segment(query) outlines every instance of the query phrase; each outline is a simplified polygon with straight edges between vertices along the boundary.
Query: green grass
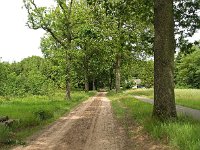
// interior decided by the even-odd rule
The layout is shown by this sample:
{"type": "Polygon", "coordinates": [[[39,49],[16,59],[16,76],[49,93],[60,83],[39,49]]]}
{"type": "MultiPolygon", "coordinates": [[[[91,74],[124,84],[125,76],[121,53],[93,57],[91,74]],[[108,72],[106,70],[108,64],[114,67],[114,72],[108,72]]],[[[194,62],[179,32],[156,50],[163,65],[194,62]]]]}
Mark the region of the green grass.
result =
{"type": "MultiPolygon", "coordinates": [[[[200,89],[175,89],[175,92],[176,104],[200,110],[200,89]]],[[[132,93],[134,95],[138,95],[145,96],[151,98],[155,97],[154,96],[153,93],[153,89],[138,89],[134,90],[130,90],[126,93],[132,93]]]]}
{"type": "Polygon", "coordinates": [[[183,150],[199,150],[200,146],[200,122],[192,120],[192,119],[181,116],[180,115],[178,120],[169,121],[165,122],[161,122],[152,118],[151,116],[152,110],[152,105],[147,103],[142,102],[135,99],[131,95],[127,93],[123,93],[117,94],[109,93],[108,95],[109,97],[112,101],[112,106],[114,113],[117,117],[118,119],[122,119],[126,117],[127,116],[126,112],[131,118],[132,122],[136,122],[145,128],[143,129],[148,132],[151,136],[153,138],[162,142],[164,141],[168,143],[173,149],[177,148],[183,150]]]}
{"type": "Polygon", "coordinates": [[[46,125],[54,121],[62,115],[68,112],[74,107],[91,96],[95,94],[95,92],[91,92],[87,93],[79,91],[77,92],[72,92],[72,100],[68,101],[64,100],[65,93],[63,92],[57,92],[54,97],[53,95],[51,98],[47,96],[30,96],[22,98],[15,98],[17,97],[9,98],[10,99],[1,97],[0,100],[0,116],[9,116],[9,118],[15,119],[19,120],[10,127],[0,126],[0,147],[2,146],[6,147],[6,145],[15,144],[24,144],[24,142],[25,138],[31,135],[35,132],[39,130],[46,125]]]}
{"type": "Polygon", "coordinates": [[[195,109],[199,109],[200,111],[200,89],[177,89],[175,90],[176,96],[176,103],[180,105],[187,106],[185,107],[190,107],[195,109]]]}
{"type": "Polygon", "coordinates": [[[151,98],[155,97],[154,96],[153,89],[136,89],[132,90],[129,90],[125,92],[133,95],[141,96],[145,96],[151,98]]]}

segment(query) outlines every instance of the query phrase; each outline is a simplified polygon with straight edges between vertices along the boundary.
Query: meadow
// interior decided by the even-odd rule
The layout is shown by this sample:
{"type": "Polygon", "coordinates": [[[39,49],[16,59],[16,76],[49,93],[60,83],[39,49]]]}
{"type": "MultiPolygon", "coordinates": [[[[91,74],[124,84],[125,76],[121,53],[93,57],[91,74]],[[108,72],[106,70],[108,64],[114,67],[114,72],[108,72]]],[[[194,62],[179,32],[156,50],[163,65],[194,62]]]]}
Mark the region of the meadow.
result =
{"type": "MultiPolygon", "coordinates": [[[[142,127],[142,132],[147,133],[152,138],[160,143],[164,143],[168,145],[173,149],[190,150],[199,150],[200,144],[200,134],[198,134],[200,131],[200,122],[190,119],[192,118],[182,116],[178,116],[178,119],[169,121],[161,122],[153,118],[152,117],[152,105],[150,104],[139,101],[132,96],[132,92],[128,91],[130,92],[118,93],[120,94],[109,93],[108,96],[112,101],[112,106],[114,113],[121,122],[124,122],[124,128],[126,128],[131,129],[131,125],[133,124],[137,124],[142,127]],[[129,122],[132,122],[128,124],[127,125],[126,121],[128,115],[129,122]]],[[[130,136],[134,137],[134,130],[133,133],[130,130],[130,136]]],[[[145,95],[149,95],[148,91],[145,95]]]]}
{"type": "MultiPolygon", "coordinates": [[[[200,111],[200,89],[175,89],[175,94],[176,104],[195,109],[199,109],[200,111]]],[[[143,96],[154,99],[154,93],[153,89],[134,89],[136,90],[131,90],[127,91],[129,94],[143,96]]]]}
{"type": "Polygon", "coordinates": [[[23,98],[17,97],[1,97],[0,100],[0,116],[7,116],[12,119],[13,119],[17,120],[9,127],[0,124],[0,150],[2,146],[4,148],[10,145],[21,144],[25,144],[25,139],[29,136],[36,132],[57,119],[62,115],[68,112],[83,101],[87,99],[91,96],[95,94],[95,92],[91,92],[87,93],[79,91],[75,92],[72,92],[72,99],[68,101],[64,99],[65,95],[65,93],[61,91],[55,93],[55,95],[50,97],[48,96],[28,96],[23,98]]]}

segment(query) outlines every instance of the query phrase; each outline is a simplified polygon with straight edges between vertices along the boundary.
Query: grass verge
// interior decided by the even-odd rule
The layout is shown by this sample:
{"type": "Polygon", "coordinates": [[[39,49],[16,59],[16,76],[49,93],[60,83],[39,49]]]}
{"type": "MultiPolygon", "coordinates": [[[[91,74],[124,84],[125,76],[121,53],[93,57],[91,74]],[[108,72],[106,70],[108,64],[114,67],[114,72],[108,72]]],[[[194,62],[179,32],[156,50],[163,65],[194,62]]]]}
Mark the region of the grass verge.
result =
{"type": "Polygon", "coordinates": [[[31,135],[37,131],[41,129],[46,125],[54,121],[60,117],[62,115],[68,112],[83,101],[87,99],[95,94],[95,92],[91,92],[87,93],[78,91],[79,92],[72,92],[72,99],[69,101],[64,100],[65,93],[63,92],[58,92],[52,97],[51,98],[47,96],[30,96],[23,98],[14,98],[5,99],[1,97],[0,108],[0,116],[7,116],[10,118],[18,120],[13,124],[13,125],[9,127],[4,125],[0,125],[0,149],[5,149],[11,145],[21,144],[25,144],[24,139],[25,141],[25,138],[31,135]]]}
{"type": "MultiPolygon", "coordinates": [[[[175,92],[176,104],[191,108],[200,110],[200,89],[175,89],[175,92]]],[[[130,90],[126,93],[132,93],[134,95],[145,96],[149,98],[152,98],[153,100],[154,96],[153,93],[153,89],[137,89],[133,90],[130,90]]]]}
{"type": "Polygon", "coordinates": [[[160,140],[159,141],[168,143],[173,149],[190,150],[199,150],[200,146],[200,134],[198,134],[200,131],[200,122],[192,120],[192,119],[180,116],[177,120],[170,121],[166,122],[159,122],[158,120],[152,119],[151,115],[152,111],[152,105],[147,103],[142,102],[135,99],[131,95],[127,93],[123,93],[117,94],[109,93],[108,96],[112,101],[112,106],[114,113],[118,119],[125,118],[127,112],[130,117],[131,115],[131,120],[132,120],[142,126],[144,131],[149,133],[150,136],[156,140],[160,140]]]}

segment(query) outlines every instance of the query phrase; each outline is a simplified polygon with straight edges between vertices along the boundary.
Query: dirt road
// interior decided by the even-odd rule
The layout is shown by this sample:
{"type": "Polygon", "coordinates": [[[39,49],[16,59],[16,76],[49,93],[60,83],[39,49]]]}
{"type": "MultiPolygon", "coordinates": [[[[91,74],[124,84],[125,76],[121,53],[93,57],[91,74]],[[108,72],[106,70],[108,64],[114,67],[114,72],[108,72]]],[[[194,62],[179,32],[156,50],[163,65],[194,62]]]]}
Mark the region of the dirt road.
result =
{"type": "Polygon", "coordinates": [[[123,150],[127,149],[125,146],[126,139],[123,135],[123,131],[119,130],[113,117],[112,111],[111,110],[110,101],[105,97],[105,93],[101,92],[96,96],[91,98],[83,103],[72,112],[66,116],[62,117],[47,129],[39,136],[32,141],[25,147],[17,147],[13,150],[123,150]]]}

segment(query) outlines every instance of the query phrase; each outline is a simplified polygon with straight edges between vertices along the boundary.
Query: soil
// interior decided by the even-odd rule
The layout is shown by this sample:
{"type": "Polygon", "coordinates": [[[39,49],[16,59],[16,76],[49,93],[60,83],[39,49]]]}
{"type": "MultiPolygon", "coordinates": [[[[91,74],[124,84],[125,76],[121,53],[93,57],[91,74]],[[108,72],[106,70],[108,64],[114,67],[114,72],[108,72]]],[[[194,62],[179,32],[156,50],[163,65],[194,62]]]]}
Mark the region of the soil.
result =
{"type": "Polygon", "coordinates": [[[101,92],[96,96],[91,98],[83,103],[69,114],[60,118],[60,119],[43,131],[43,133],[37,137],[33,138],[28,144],[27,146],[20,146],[13,149],[15,150],[124,150],[128,149],[126,142],[126,138],[123,132],[117,125],[113,116],[111,108],[110,102],[105,96],[105,92],[101,92]]]}
{"type": "Polygon", "coordinates": [[[125,128],[123,123],[121,122],[114,117],[109,99],[105,97],[106,93],[104,92],[99,92],[97,95],[89,99],[81,104],[70,113],[62,117],[42,131],[37,135],[33,136],[28,142],[27,140],[28,145],[15,147],[13,150],[133,150],[158,150],[156,149],[165,150],[170,148],[157,142],[149,138],[148,134],[141,132],[142,131],[141,127],[134,123],[129,120],[133,120],[127,116],[123,122],[127,123],[125,128]]]}

